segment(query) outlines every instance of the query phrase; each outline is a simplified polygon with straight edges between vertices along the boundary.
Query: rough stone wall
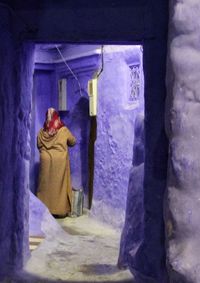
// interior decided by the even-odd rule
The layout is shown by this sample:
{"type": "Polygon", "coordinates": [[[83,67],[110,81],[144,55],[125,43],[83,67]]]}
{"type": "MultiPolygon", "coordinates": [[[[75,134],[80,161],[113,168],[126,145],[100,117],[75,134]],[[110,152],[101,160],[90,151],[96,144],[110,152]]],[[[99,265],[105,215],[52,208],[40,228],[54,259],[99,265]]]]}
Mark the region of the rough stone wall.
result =
{"type": "MultiPolygon", "coordinates": [[[[167,141],[164,134],[164,117],[166,49],[167,31],[168,0],[134,1],[126,0],[122,1],[114,0],[110,1],[104,0],[101,1],[87,0],[87,4],[81,0],[61,1],[38,1],[9,1],[14,8],[17,8],[16,14],[22,17],[27,24],[27,28],[22,34],[18,34],[20,28],[19,25],[23,25],[20,19],[14,26],[16,33],[15,35],[18,39],[29,38],[36,41],[49,41],[114,43],[143,42],[144,46],[145,95],[145,133],[144,198],[145,220],[144,239],[142,247],[137,254],[137,258],[129,264],[129,267],[134,274],[137,269],[141,274],[145,274],[155,279],[160,283],[165,267],[164,229],[162,213],[163,209],[162,205],[165,186],[166,174],[167,141]]],[[[9,217],[6,215],[7,222],[12,223],[9,234],[4,226],[5,222],[3,216],[6,214],[1,214],[0,224],[3,228],[1,236],[3,240],[3,248],[5,243],[4,255],[2,257],[13,266],[13,260],[15,258],[15,251],[12,252],[12,245],[5,241],[5,237],[15,233],[15,224],[22,223],[22,214],[15,222],[11,216],[13,213],[11,202],[15,197],[14,190],[10,188],[9,201],[2,193],[1,204],[1,210],[10,215],[9,217]]],[[[3,48],[1,60],[9,61],[5,55],[9,49],[8,40],[5,36],[1,42],[1,48],[3,48]]],[[[1,169],[6,172],[12,169],[10,161],[6,161],[5,166],[1,165],[1,169]]],[[[9,187],[10,175],[7,177],[3,174],[2,183],[9,187]]],[[[6,98],[2,93],[3,101],[0,107],[5,107],[5,100],[10,98],[13,105],[12,95],[6,98]]],[[[6,89],[13,89],[11,79],[5,82],[6,89]]],[[[23,229],[16,231],[20,240],[23,235],[23,229]]],[[[9,144],[5,137],[1,136],[2,140],[2,144],[9,144]]],[[[1,28],[8,30],[8,24],[3,23],[1,28]]],[[[7,73],[12,72],[14,64],[10,64],[11,67],[7,73]]],[[[22,248],[19,244],[18,249],[20,255],[22,252],[22,248]]],[[[9,66],[4,62],[5,70],[9,66]]],[[[8,125],[11,129],[14,125],[10,123],[8,125]]],[[[17,141],[13,139],[13,144],[16,145],[17,141]]],[[[20,263],[21,255],[17,261],[20,263]]],[[[8,52],[12,59],[12,53],[8,52]]],[[[26,202],[26,193],[24,199],[26,202]]]]}
{"type": "MultiPolygon", "coordinates": [[[[92,215],[103,221],[108,223],[117,228],[122,228],[124,221],[127,193],[129,177],[129,173],[131,166],[133,152],[134,128],[135,118],[139,108],[129,108],[130,80],[130,70],[127,61],[133,63],[142,62],[142,54],[139,47],[134,47],[128,49],[121,47],[116,52],[117,47],[113,48],[110,46],[105,47],[104,58],[104,68],[98,80],[98,103],[97,126],[97,138],[95,144],[95,162],[94,185],[94,193],[92,207],[92,215]]],[[[143,96],[143,86],[142,84],[140,96],[143,96]]],[[[143,105],[140,105],[140,109],[143,110],[143,105]]],[[[144,100],[141,97],[141,102],[144,100]]]]}
{"type": "Polygon", "coordinates": [[[32,91],[33,69],[33,62],[34,46],[31,44],[24,44],[19,46],[19,51],[16,55],[16,70],[17,75],[16,82],[13,86],[17,90],[14,103],[15,111],[14,121],[16,121],[14,129],[13,144],[13,149],[12,153],[13,157],[13,165],[16,164],[13,168],[15,199],[14,206],[16,210],[15,214],[16,220],[14,220],[16,227],[15,235],[18,241],[17,245],[23,245],[22,253],[17,257],[16,255],[16,266],[21,266],[21,263],[17,261],[22,257],[22,263],[25,262],[29,253],[28,230],[28,219],[29,197],[29,179],[30,157],[30,136],[31,114],[31,99],[32,91]]]}
{"type": "Polygon", "coordinates": [[[187,1],[171,1],[170,49],[169,50],[170,70],[168,78],[168,105],[169,105],[167,129],[170,141],[170,155],[168,185],[165,216],[167,241],[167,258],[170,276],[170,282],[177,283],[200,283],[200,232],[199,223],[200,207],[199,203],[200,199],[200,148],[199,144],[200,138],[200,82],[199,78],[200,62],[200,22],[199,18],[200,4],[198,0],[187,1]]]}
{"type": "Polygon", "coordinates": [[[144,57],[145,97],[145,121],[144,125],[145,131],[145,150],[144,173],[144,224],[143,222],[144,231],[140,247],[134,257],[129,257],[129,268],[139,277],[145,282],[168,282],[166,273],[165,250],[164,222],[163,215],[163,202],[166,186],[167,171],[168,149],[168,141],[165,132],[164,121],[166,90],[165,80],[166,74],[166,60],[167,48],[166,44],[167,36],[168,12],[168,1],[155,1],[150,3],[155,16],[154,21],[154,39],[150,40],[144,42],[144,57]]]}
{"type": "Polygon", "coordinates": [[[135,257],[139,249],[142,242],[141,239],[143,238],[144,226],[144,202],[143,204],[144,196],[143,188],[144,176],[144,114],[139,112],[136,117],[135,126],[135,133],[133,149],[133,157],[131,169],[130,171],[128,188],[126,206],[126,214],[124,226],[122,231],[118,264],[119,268],[124,268],[128,267],[130,258],[135,257]]]}
{"type": "Polygon", "coordinates": [[[0,121],[1,125],[0,144],[1,142],[0,185],[1,202],[0,209],[0,274],[5,273],[16,268],[20,268],[28,255],[28,208],[29,202],[28,197],[29,175],[29,165],[30,151],[29,142],[30,138],[28,134],[30,126],[30,116],[31,106],[30,93],[32,84],[31,80],[32,70],[32,46],[27,45],[23,46],[20,42],[16,42],[11,32],[11,28],[10,23],[11,19],[7,9],[0,8],[0,31],[1,42],[0,49],[0,63],[1,67],[0,76],[0,109],[1,117],[0,121]]]}
{"type": "MultiPolygon", "coordinates": [[[[12,91],[13,91],[12,86],[14,82],[14,76],[12,70],[8,69],[8,66],[12,65],[14,60],[13,47],[12,49],[13,40],[9,30],[6,27],[10,28],[10,16],[7,10],[1,8],[0,10],[1,18],[0,16],[1,22],[0,28],[1,30],[0,35],[2,44],[0,46],[0,52],[5,55],[0,56],[1,70],[7,69],[7,75],[5,72],[1,72],[0,76],[1,86],[0,90],[1,94],[0,97],[1,101],[0,105],[1,111],[0,110],[1,116],[0,122],[1,124],[1,132],[0,136],[1,140],[1,145],[4,145],[4,150],[1,150],[0,177],[1,183],[0,182],[1,197],[1,201],[4,205],[1,204],[0,209],[1,213],[0,214],[1,223],[0,225],[1,229],[0,242],[0,255],[1,271],[4,272],[8,271],[10,266],[12,265],[12,260],[8,254],[8,250],[12,250],[12,242],[14,238],[14,233],[12,230],[12,216],[14,213],[14,209],[13,204],[14,200],[13,191],[12,156],[12,142],[14,127],[12,124],[12,116],[14,112],[14,105],[12,91]],[[7,119],[8,113],[9,115],[9,119],[7,119]],[[10,86],[8,89],[8,84],[10,86]]],[[[16,244],[16,240],[14,244],[16,244]]]]}
{"type": "Polygon", "coordinates": [[[166,277],[165,248],[164,223],[163,212],[163,202],[166,186],[167,171],[168,149],[168,141],[166,137],[164,126],[164,117],[165,109],[164,104],[166,92],[165,79],[166,72],[165,68],[166,60],[166,51],[165,38],[161,36],[155,41],[149,41],[144,44],[144,61],[145,83],[145,150],[144,173],[144,221],[143,225],[144,229],[143,237],[141,240],[140,248],[129,263],[129,267],[134,272],[146,276],[143,282],[148,282],[147,278],[157,280],[154,282],[165,282],[163,278],[166,277]]]}

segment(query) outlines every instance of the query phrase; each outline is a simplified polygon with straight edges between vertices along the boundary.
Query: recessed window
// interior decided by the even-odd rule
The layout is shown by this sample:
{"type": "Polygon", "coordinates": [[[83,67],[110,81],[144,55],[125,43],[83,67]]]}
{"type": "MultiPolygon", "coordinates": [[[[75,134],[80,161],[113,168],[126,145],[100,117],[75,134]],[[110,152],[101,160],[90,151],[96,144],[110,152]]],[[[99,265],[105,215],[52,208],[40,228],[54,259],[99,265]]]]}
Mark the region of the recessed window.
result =
{"type": "Polygon", "coordinates": [[[129,106],[139,106],[139,100],[141,84],[141,71],[140,64],[132,64],[134,65],[129,65],[130,73],[130,80],[129,78],[130,86],[129,91],[128,102],[129,106]]]}

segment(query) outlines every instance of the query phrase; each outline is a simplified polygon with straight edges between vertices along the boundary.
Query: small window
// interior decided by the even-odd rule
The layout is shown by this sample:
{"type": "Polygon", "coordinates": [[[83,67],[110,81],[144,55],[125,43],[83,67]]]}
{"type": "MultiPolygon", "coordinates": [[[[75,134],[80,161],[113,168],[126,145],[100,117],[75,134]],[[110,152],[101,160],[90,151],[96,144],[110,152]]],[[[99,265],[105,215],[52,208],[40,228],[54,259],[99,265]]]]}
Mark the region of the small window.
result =
{"type": "Polygon", "coordinates": [[[129,65],[130,71],[130,86],[128,100],[128,104],[131,106],[139,106],[140,87],[141,85],[141,77],[140,64],[132,64],[134,65],[129,65]]]}

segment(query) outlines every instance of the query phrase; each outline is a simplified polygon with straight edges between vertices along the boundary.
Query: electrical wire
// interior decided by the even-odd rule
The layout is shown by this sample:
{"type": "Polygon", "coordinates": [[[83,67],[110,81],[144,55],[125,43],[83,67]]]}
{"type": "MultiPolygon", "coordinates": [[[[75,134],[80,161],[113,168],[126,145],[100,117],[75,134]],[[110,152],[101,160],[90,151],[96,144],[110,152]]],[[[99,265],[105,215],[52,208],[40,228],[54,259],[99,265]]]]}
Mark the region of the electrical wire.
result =
{"type": "Polygon", "coordinates": [[[104,45],[102,45],[101,48],[101,68],[97,74],[98,75],[96,75],[98,79],[100,75],[103,71],[104,67],[104,45]]]}
{"type": "Polygon", "coordinates": [[[77,77],[72,70],[66,61],[66,60],[63,55],[58,46],[56,44],[55,46],[64,63],[67,67],[77,82],[79,87],[80,96],[84,96],[82,94],[82,90],[80,82],[77,77]]]}

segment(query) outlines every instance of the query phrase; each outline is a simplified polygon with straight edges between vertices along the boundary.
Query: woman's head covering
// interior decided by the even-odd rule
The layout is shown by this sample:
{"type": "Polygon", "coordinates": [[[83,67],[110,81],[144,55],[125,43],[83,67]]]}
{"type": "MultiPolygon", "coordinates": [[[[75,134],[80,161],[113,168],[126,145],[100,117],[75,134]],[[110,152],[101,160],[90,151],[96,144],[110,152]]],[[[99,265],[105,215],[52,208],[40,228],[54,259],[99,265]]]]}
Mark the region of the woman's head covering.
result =
{"type": "Polygon", "coordinates": [[[59,129],[64,126],[64,124],[60,119],[58,112],[53,108],[49,108],[46,113],[46,119],[43,126],[44,130],[45,131],[50,135],[52,136],[56,134],[59,129]]]}

